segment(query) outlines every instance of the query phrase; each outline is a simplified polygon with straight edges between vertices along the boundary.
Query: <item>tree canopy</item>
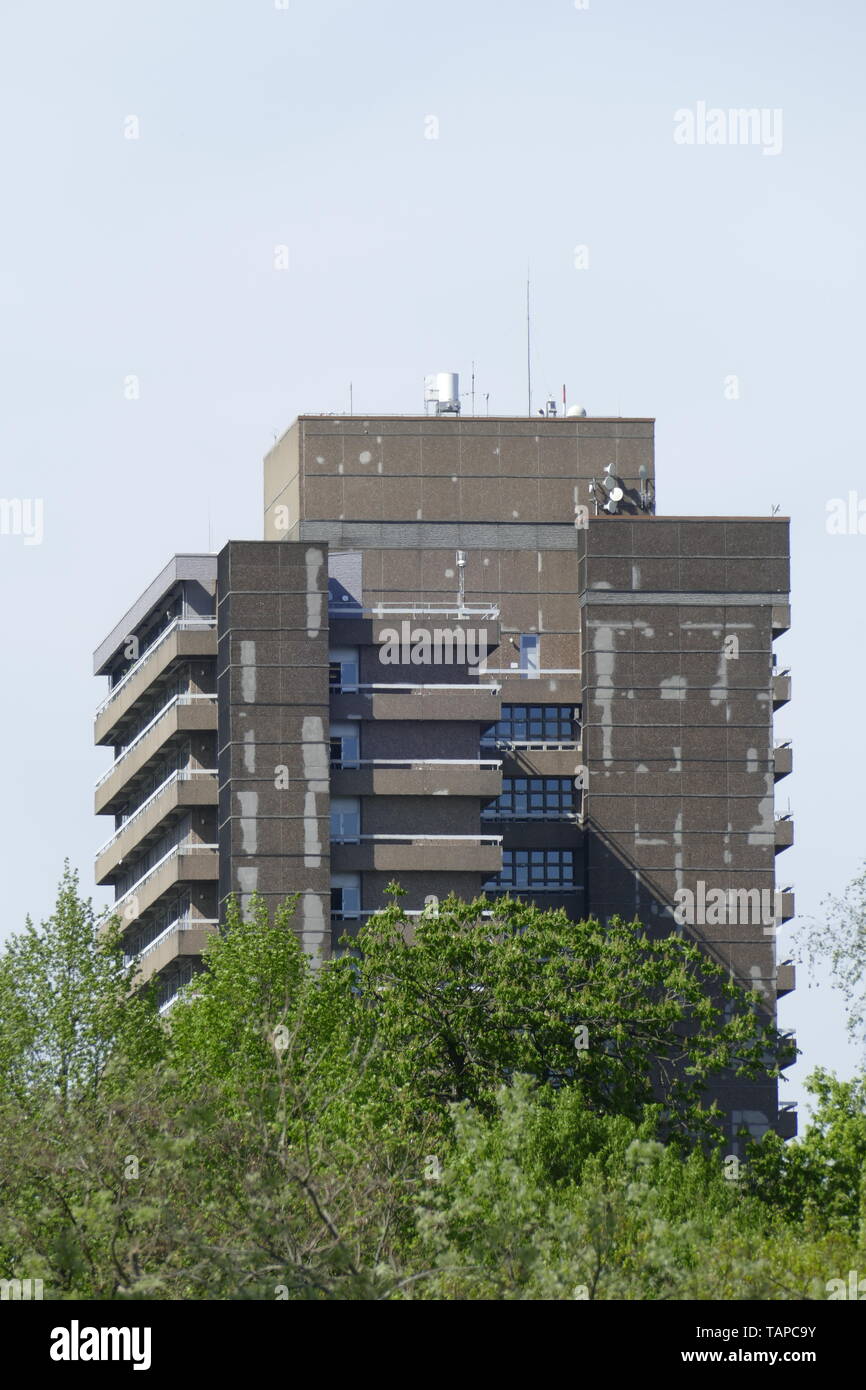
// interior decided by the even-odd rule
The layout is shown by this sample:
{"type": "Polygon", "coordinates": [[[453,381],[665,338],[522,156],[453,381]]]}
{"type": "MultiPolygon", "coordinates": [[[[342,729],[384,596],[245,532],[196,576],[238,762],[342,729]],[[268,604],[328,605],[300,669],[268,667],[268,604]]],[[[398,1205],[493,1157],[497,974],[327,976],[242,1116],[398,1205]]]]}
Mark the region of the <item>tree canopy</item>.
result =
{"type": "Polygon", "coordinates": [[[259,899],[243,917],[234,904],[206,949],[206,966],[163,1018],[150,991],[134,992],[135,965],[125,965],[116,925],[101,926],[67,868],[50,920],[8,940],[0,959],[0,1263],[11,1275],[42,1278],[47,1298],[174,1299],[647,1299],[824,1297],[827,1280],[863,1261],[866,1083],[816,1075],[817,1116],[801,1140],[786,1145],[770,1134],[732,1167],[706,1095],[719,1075],[759,1075],[773,1060],[777,1040],[748,996],[694,946],[675,936],[652,940],[637,922],[578,922],[518,901],[442,902],[437,915],[404,916],[399,888],[335,959],[316,966],[304,956],[293,928],[293,901],[271,915],[259,899]]]}

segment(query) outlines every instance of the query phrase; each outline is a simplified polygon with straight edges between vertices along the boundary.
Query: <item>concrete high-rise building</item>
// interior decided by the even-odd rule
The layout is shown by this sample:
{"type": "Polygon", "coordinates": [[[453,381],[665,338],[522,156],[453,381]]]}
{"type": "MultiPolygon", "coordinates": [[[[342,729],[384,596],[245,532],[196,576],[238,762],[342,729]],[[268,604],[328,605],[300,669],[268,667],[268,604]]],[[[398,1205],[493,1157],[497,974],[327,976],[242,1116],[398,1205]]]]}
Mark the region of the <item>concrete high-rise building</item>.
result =
{"type": "MultiPolygon", "coordinates": [[[[786,518],[656,516],[652,419],[466,418],[454,413],[415,417],[300,417],[266,457],[264,541],[229,541],[217,556],[177,556],[100,645],[94,666],[111,684],[96,720],[96,741],[114,746],[115,762],[98,784],[96,810],[115,815],[115,833],[97,857],[97,880],[113,884],[131,955],[140,953],[143,976],[158,974],[165,1008],[200,964],[200,950],[228,895],[299,896],[296,924],[306,949],[322,957],[382,903],[389,880],[401,881],[411,913],[452,892],[464,898],[510,892],[579,917],[638,916],[652,931],[684,930],[760,998],[766,1018],[793,984],[793,967],[776,959],[776,927],[793,914],[792,895],[776,891],[775,856],[792,843],[792,822],[775,816],[773,782],[791,771],[791,747],[774,747],[773,712],[790,696],[790,676],[777,670],[772,643],[789,627],[788,524],[786,518]]],[[[793,1134],[795,1121],[769,1081],[723,1085],[718,1093],[734,1125],[793,1134]]]]}

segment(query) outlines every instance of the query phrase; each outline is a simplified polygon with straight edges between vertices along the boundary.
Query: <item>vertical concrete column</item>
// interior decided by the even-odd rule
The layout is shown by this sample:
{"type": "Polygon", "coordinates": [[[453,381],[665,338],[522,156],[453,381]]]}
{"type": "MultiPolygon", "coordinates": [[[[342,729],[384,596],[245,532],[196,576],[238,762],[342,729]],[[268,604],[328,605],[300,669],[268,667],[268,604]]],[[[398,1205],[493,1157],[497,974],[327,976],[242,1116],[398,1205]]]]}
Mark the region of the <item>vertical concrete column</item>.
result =
{"type": "Polygon", "coordinates": [[[327,549],[322,543],[229,542],[219,555],[217,587],[218,644],[220,904],[233,892],[245,908],[253,892],[263,896],[273,908],[287,896],[300,894],[295,922],[306,951],[320,957],[329,939],[330,911],[328,704],[328,662],[327,549]]]}
{"type": "MultiPolygon", "coordinates": [[[[587,770],[586,825],[590,913],[631,915],[662,931],[681,931],[704,946],[744,988],[757,990],[767,1017],[775,1012],[774,940],[776,933],[772,667],[772,608],[789,596],[788,525],[784,518],[595,518],[578,537],[583,658],[583,752],[587,770]]],[[[767,1118],[775,1113],[775,1084],[754,1087],[753,1110],[767,1118]]],[[[720,1100],[751,1093],[741,1081],[720,1100]]]]}

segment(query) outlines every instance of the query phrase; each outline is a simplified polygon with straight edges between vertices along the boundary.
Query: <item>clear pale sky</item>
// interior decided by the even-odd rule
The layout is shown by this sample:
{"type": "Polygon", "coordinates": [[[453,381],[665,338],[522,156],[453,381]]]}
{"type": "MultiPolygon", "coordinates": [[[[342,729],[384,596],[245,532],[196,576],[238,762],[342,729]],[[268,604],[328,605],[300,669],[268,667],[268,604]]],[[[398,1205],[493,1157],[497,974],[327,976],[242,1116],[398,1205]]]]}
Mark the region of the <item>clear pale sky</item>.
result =
{"type": "MultiPolygon", "coordinates": [[[[777,644],[781,666],[792,666],[794,700],[777,718],[777,736],[794,738],[795,775],[777,785],[777,807],[795,812],[796,846],[778,859],[779,882],[795,884],[799,912],[818,915],[824,895],[842,890],[866,854],[862,720],[866,674],[862,620],[866,534],[827,534],[827,503],[852,491],[866,501],[862,409],[864,289],[863,69],[866,10],[857,0],[591,0],[585,9],[568,0],[440,0],[435,6],[395,0],[170,0],[13,3],[0,17],[0,112],[4,215],[0,224],[0,497],[43,500],[42,544],[0,534],[2,600],[3,931],[47,913],[67,854],[91,892],[93,852],[109,829],[92,815],[92,788],[108,757],[92,745],[92,715],[103,685],[91,676],[91,651],[172,553],[261,535],[261,456],[299,411],[346,411],[351,380],[356,413],[419,411],[425,372],[476,368],[479,409],[511,414],[525,410],[524,292],[527,261],[533,286],[535,396],[562,386],[592,414],[656,416],[659,512],[767,515],[775,504],[793,520],[793,630],[777,644]],[[757,144],[677,144],[675,112],[709,109],[781,112],[779,153],[757,144]]],[[[858,1057],[846,1043],[841,1000],[800,968],[798,991],[780,1006],[804,1053],[782,1097],[800,1099],[802,1078],[817,1064],[850,1074],[858,1057]]]]}

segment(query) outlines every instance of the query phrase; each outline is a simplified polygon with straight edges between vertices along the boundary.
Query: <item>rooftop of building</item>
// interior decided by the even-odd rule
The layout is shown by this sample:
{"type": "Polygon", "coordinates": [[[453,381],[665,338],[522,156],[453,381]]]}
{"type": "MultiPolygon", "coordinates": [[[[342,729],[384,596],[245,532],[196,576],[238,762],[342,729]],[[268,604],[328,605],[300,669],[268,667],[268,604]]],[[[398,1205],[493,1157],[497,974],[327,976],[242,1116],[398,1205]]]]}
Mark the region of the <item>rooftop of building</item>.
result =
{"type": "Polygon", "coordinates": [[[94,652],[94,675],[106,675],[112,661],[129,637],[151,614],[176,584],[184,580],[191,580],[206,584],[215,582],[217,570],[217,554],[193,553],[175,554],[163,569],[134,602],[94,652]]]}

